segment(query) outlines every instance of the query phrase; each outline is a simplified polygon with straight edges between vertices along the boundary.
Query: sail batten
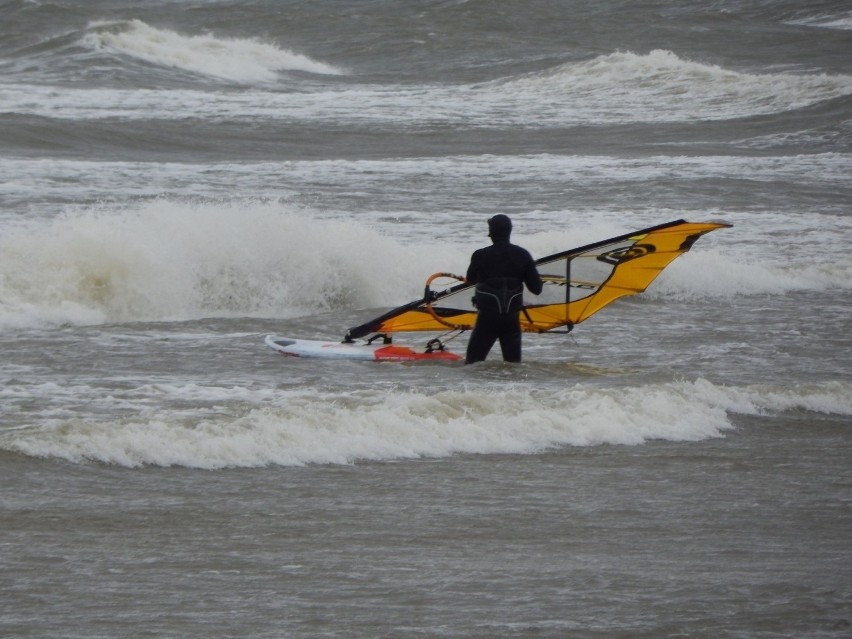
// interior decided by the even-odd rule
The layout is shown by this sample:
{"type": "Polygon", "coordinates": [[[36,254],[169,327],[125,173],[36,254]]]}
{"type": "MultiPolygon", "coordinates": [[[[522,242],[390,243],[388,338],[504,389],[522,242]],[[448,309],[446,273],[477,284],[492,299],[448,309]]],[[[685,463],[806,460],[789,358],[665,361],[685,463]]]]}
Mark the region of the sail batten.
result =
{"type": "MultiPolygon", "coordinates": [[[[544,332],[564,327],[570,329],[617,299],[645,291],[664,268],[680,255],[689,250],[699,237],[714,230],[732,226],[723,222],[690,222],[677,220],[541,258],[535,262],[545,284],[541,295],[527,294],[520,318],[522,330],[529,332],[544,332]]],[[[418,331],[441,331],[451,328],[461,330],[473,329],[476,319],[476,309],[472,306],[473,286],[464,282],[439,292],[429,290],[428,284],[423,298],[394,309],[377,318],[349,330],[345,339],[350,340],[373,333],[388,333],[418,331]]]]}

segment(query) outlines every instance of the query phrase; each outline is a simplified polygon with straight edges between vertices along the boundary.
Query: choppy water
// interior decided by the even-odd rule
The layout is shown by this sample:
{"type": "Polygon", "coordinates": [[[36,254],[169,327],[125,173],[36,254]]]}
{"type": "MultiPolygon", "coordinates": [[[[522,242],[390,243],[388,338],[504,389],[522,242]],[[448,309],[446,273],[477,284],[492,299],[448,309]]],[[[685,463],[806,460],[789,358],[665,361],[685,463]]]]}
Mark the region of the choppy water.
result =
{"type": "Polygon", "coordinates": [[[852,215],[852,14],[844,2],[386,2],[13,2],[0,3],[0,520],[0,635],[12,637],[846,637],[852,625],[852,322],[852,215]],[[421,293],[424,277],[435,271],[464,271],[471,252],[486,242],[485,220],[496,211],[513,216],[516,241],[540,256],[673,219],[725,219],[735,226],[704,237],[639,297],[621,301],[565,335],[527,336],[521,366],[492,361],[477,366],[338,363],[280,358],[262,345],[266,333],[325,339],[421,293]]]}

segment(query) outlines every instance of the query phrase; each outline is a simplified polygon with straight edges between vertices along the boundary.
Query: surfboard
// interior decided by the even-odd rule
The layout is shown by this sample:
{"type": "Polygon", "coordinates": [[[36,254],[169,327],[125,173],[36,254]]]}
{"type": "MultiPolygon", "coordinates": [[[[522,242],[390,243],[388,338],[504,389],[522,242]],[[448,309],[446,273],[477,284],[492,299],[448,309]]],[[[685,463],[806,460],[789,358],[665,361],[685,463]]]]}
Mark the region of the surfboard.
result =
{"type": "Polygon", "coordinates": [[[265,344],[282,355],[291,357],[375,361],[457,361],[462,359],[461,355],[445,350],[417,351],[409,346],[381,343],[327,341],[298,339],[268,335],[265,339],[265,344]]]}

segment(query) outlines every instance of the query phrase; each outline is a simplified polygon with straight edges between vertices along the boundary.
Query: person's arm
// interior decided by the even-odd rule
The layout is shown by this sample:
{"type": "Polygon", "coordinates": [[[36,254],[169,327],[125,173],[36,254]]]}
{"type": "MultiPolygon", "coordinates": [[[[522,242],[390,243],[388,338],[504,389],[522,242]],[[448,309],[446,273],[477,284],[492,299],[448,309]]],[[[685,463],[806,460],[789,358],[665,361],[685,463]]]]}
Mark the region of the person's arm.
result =
{"type": "Polygon", "coordinates": [[[466,275],[466,279],[467,283],[474,284],[479,283],[479,269],[477,255],[478,251],[475,251],[471,257],[471,259],[466,275]]]}
{"type": "Polygon", "coordinates": [[[530,255],[525,277],[525,283],[527,287],[533,294],[538,295],[543,291],[543,283],[537,269],[534,261],[530,255]]]}

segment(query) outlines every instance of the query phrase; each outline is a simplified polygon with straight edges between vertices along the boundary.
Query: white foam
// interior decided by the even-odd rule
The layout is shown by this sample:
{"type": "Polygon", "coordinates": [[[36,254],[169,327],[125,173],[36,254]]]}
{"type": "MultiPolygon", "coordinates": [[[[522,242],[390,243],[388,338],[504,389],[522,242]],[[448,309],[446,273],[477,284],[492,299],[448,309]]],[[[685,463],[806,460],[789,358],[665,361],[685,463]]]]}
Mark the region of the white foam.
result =
{"type": "Polygon", "coordinates": [[[84,37],[84,44],[95,49],[107,48],[159,66],[171,67],[242,83],[265,83],[278,79],[277,71],[292,70],[320,74],[341,74],[340,70],[332,66],[254,39],[225,38],[212,35],[185,35],[172,31],[153,27],[139,20],[125,22],[99,23],[91,26],[92,31],[84,37]]]}
{"type": "MultiPolygon", "coordinates": [[[[375,122],[417,126],[451,125],[469,128],[514,125],[526,127],[649,122],[674,122],[719,120],[782,112],[852,94],[852,75],[773,73],[748,73],[685,60],[668,51],[654,51],[648,54],[614,53],[583,62],[563,64],[548,70],[474,85],[432,85],[410,86],[361,85],[288,92],[257,87],[241,92],[161,89],[89,89],[69,87],[58,93],[51,87],[5,84],[0,110],[77,119],[121,118],[168,119],[198,117],[229,120],[266,119],[345,123],[375,122]]],[[[275,69],[271,63],[257,63],[258,69],[247,71],[242,66],[233,72],[214,55],[209,65],[221,65],[220,73],[229,73],[239,80],[258,82],[271,76],[275,69]]],[[[234,54],[236,62],[251,70],[250,62],[239,62],[245,58],[234,54]]],[[[183,67],[195,63],[190,55],[183,67]]]]}
{"type": "Polygon", "coordinates": [[[729,414],[757,415],[792,410],[804,410],[837,415],[852,415],[852,385],[840,382],[788,388],[755,386],[735,389],[699,380],[623,389],[603,389],[579,386],[557,390],[465,390],[431,393],[367,391],[329,395],[299,391],[264,396],[266,407],[247,409],[244,413],[200,417],[163,413],[141,419],[99,421],[75,418],[3,433],[0,439],[1,448],[37,457],[56,457],[74,462],[95,461],[129,467],[148,465],[204,468],[247,467],[268,465],[345,464],[357,461],[448,456],[461,453],[535,454],[553,448],[607,444],[636,445],[655,439],[688,443],[721,436],[732,427],[729,414]]]}
{"type": "MultiPolygon", "coordinates": [[[[158,199],[126,206],[105,204],[6,227],[0,237],[0,329],[63,324],[196,319],[203,317],[293,317],[328,311],[396,306],[419,296],[426,276],[437,271],[464,272],[472,249],[482,244],[483,216],[453,214],[455,227],[430,214],[412,213],[412,221],[402,230],[371,223],[374,217],[362,213],[355,220],[339,212],[317,212],[284,204],[237,200],[228,203],[158,199]],[[464,227],[457,237],[446,230],[464,227]],[[428,240],[434,231],[441,240],[428,240]]],[[[736,227],[708,235],[664,271],[645,295],[681,298],[726,298],[731,296],[850,288],[852,284],[852,263],[845,244],[852,220],[842,216],[828,226],[820,214],[802,215],[727,215],[736,227]],[[777,229],[772,243],[765,239],[769,228],[777,229]]],[[[675,218],[680,212],[650,212],[627,223],[621,211],[582,214],[583,223],[564,228],[564,218],[579,219],[573,211],[536,212],[516,217],[517,241],[539,257],[675,218]]],[[[712,214],[693,219],[714,219],[712,214]]]]}
{"type": "Polygon", "coordinates": [[[661,155],[638,159],[595,155],[568,155],[548,154],[499,156],[491,155],[380,159],[376,160],[306,160],[193,164],[184,162],[103,162],[88,160],[0,158],[0,195],[10,198],[34,199],[38,196],[82,200],[106,200],[115,194],[116,184],[121,184],[121,197],[153,196],[166,192],[178,193],[185,197],[233,197],[232,181],[237,181],[256,197],[282,197],[300,193],[308,182],[352,189],[400,190],[399,183],[406,182],[406,189],[437,189],[449,179],[469,190],[484,183],[495,185],[495,189],[514,184],[542,183],[549,186],[570,181],[593,187],[612,184],[658,180],[681,180],[736,179],[773,184],[782,181],[788,184],[818,185],[836,189],[847,185],[852,163],[846,154],[823,153],[763,157],[705,156],[696,157],[661,155]]]}
{"type": "Polygon", "coordinates": [[[420,293],[425,275],[436,270],[448,250],[424,244],[415,250],[352,221],[317,220],[307,213],[274,204],[250,203],[214,204],[157,200],[129,209],[106,207],[65,214],[35,229],[16,229],[0,237],[0,327],[9,328],[67,322],[76,324],[106,321],[189,319],[208,316],[290,317],[331,309],[360,308],[394,305],[420,293]]]}
{"type": "Polygon", "coordinates": [[[814,264],[805,264],[794,262],[783,264],[760,260],[746,254],[736,257],[730,251],[704,250],[697,248],[682,256],[664,271],[645,295],[650,298],[729,298],[734,296],[767,294],[778,295],[795,291],[825,291],[833,289],[843,290],[852,288],[852,260],[814,264]]]}
{"type": "Polygon", "coordinates": [[[656,50],[644,55],[627,52],[618,52],[578,63],[567,63],[551,69],[484,85],[485,89],[492,88],[502,93],[504,102],[512,104],[534,98],[542,119],[585,122],[714,120],[785,111],[852,93],[852,76],[776,74],[759,74],[724,69],[718,66],[682,59],[670,51],[656,50]]]}
{"type": "Polygon", "coordinates": [[[822,14],[796,20],[789,21],[788,24],[796,24],[824,28],[847,30],[852,30],[852,11],[848,11],[840,14],[822,14]]]}

